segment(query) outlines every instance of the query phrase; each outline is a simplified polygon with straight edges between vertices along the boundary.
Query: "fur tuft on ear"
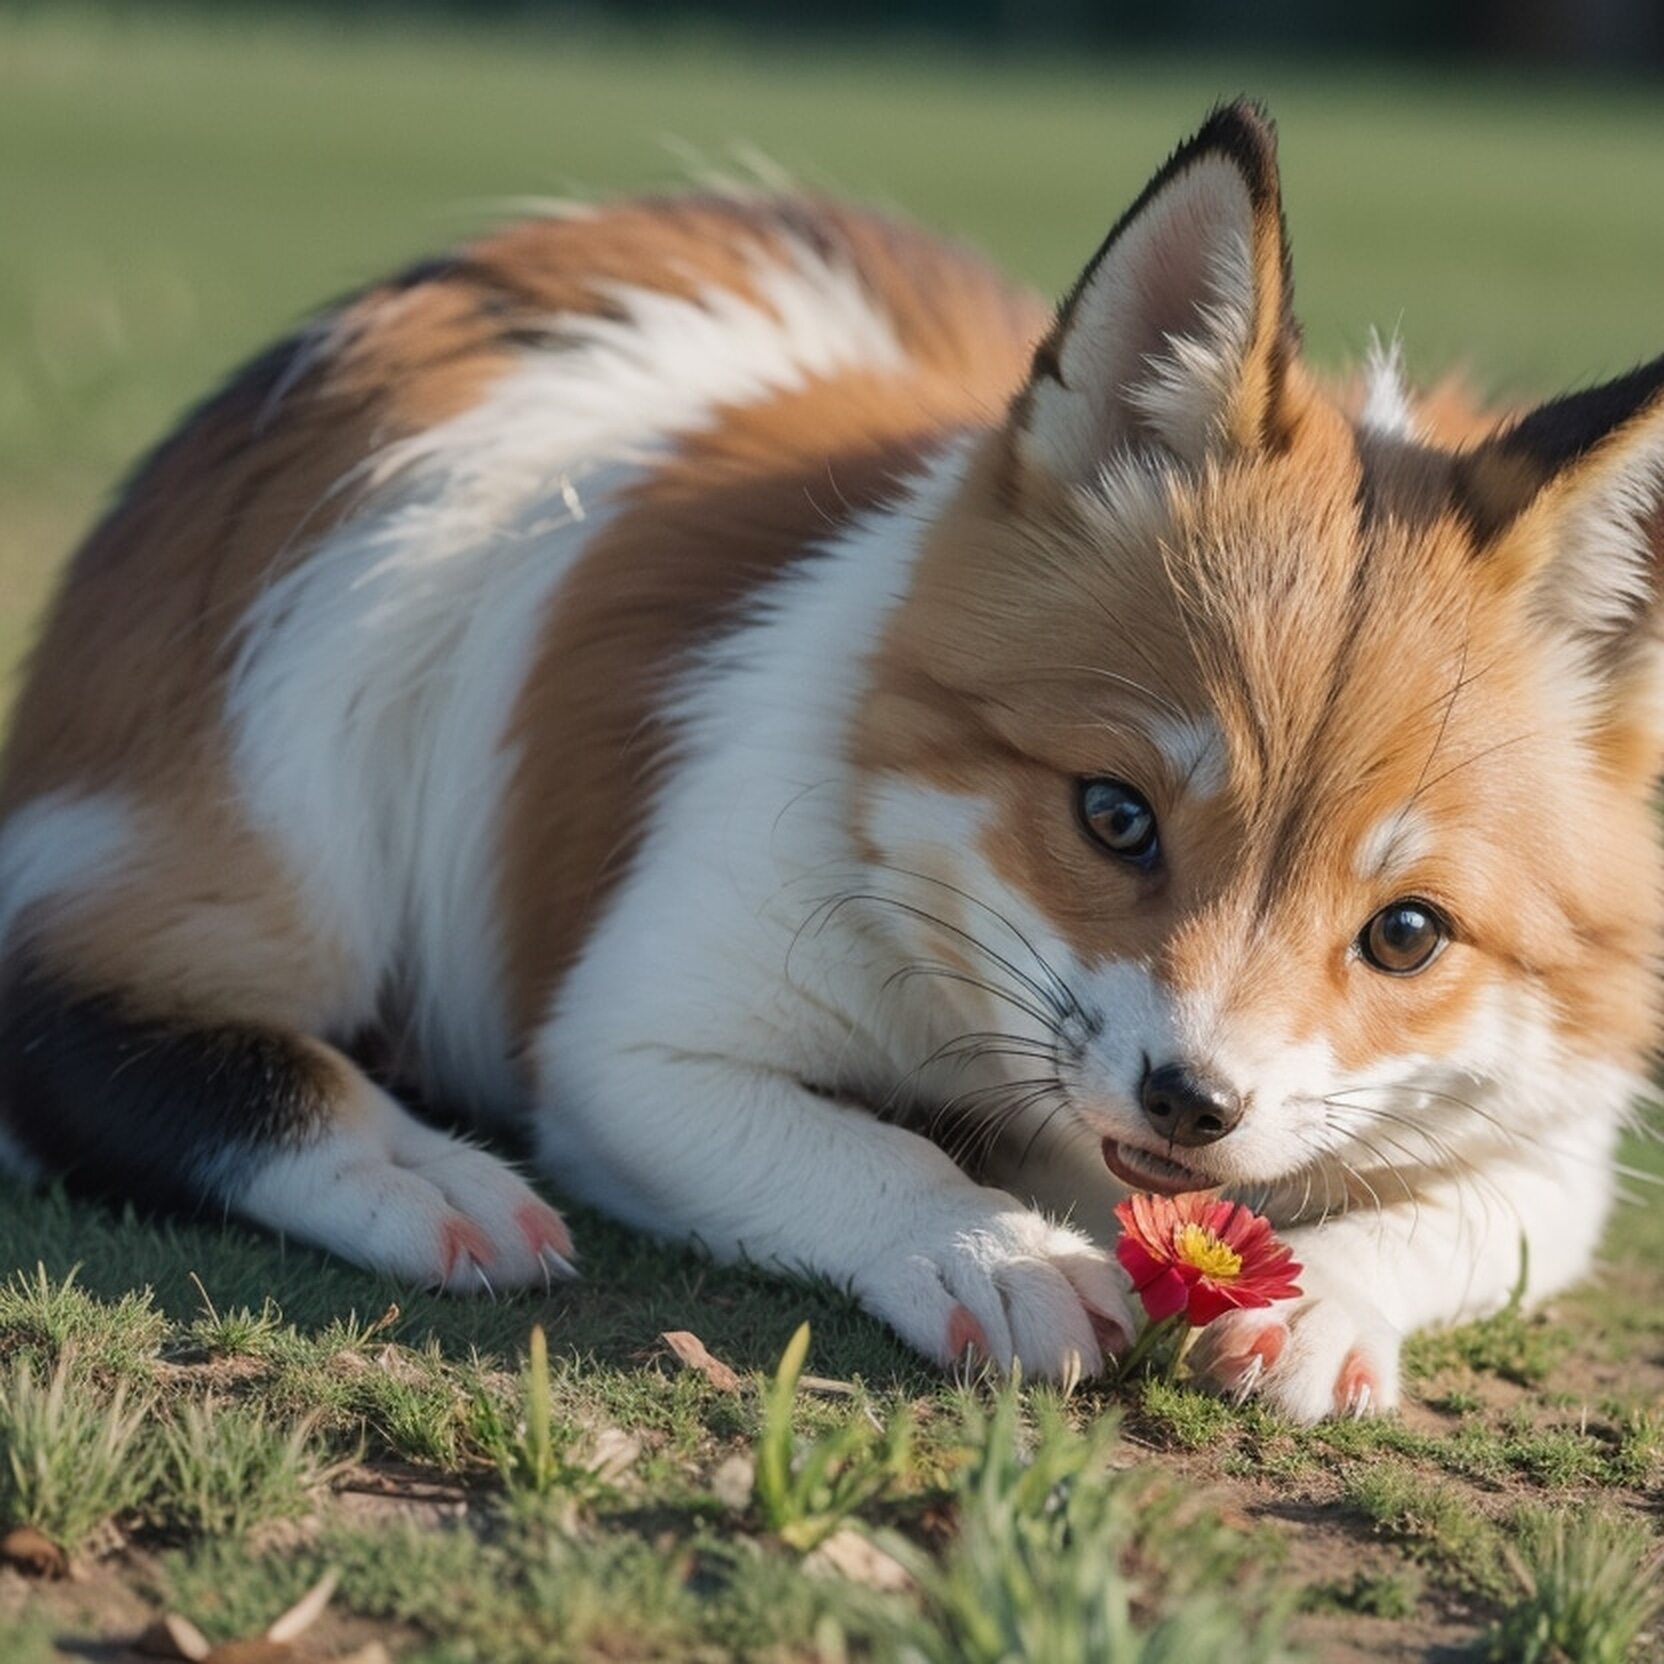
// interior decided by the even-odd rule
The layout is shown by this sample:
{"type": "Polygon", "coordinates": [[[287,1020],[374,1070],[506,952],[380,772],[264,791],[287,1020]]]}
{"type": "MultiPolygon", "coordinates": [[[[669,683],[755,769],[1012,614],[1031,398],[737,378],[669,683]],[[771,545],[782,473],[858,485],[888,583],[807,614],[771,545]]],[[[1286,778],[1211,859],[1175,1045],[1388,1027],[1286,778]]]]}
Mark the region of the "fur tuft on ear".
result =
{"type": "Polygon", "coordinates": [[[1364,399],[1358,415],[1358,425],[1384,437],[1413,442],[1419,438],[1418,424],[1404,377],[1402,342],[1396,333],[1384,343],[1378,331],[1372,330],[1364,372],[1364,399]]]}
{"type": "Polygon", "coordinates": [[[1162,167],[1110,233],[1061,305],[1053,327],[1036,351],[1029,380],[1013,408],[1014,449],[1020,466],[1068,483],[1089,483],[1115,452],[1130,447],[1155,447],[1194,465],[1217,452],[1277,443],[1283,379],[1297,344],[1290,313],[1291,288],[1272,125],[1261,108],[1243,101],[1220,108],[1162,167]]]}
{"type": "Polygon", "coordinates": [[[1458,494],[1478,541],[1506,583],[1529,583],[1541,613],[1604,661],[1612,661],[1639,637],[1656,638],[1661,624],[1660,567],[1664,559],[1664,361],[1663,357],[1611,382],[1551,401],[1525,416],[1457,463],[1458,494]]]}

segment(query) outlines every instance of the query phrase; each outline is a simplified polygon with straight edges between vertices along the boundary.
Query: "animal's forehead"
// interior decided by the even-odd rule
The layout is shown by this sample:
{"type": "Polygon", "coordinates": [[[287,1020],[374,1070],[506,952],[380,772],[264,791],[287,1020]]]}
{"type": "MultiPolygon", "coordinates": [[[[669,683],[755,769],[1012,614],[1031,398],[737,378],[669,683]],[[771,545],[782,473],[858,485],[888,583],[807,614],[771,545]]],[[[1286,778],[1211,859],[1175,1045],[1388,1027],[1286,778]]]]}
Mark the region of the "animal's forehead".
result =
{"type": "Polygon", "coordinates": [[[1118,676],[1081,679],[1077,697],[1092,701],[1107,729],[1131,724],[1150,736],[1176,775],[1225,799],[1239,820],[1323,852],[1329,864],[1389,866],[1433,841],[1432,831],[1487,825],[1555,749],[1541,703],[1555,668],[1518,601],[1486,587],[1460,524],[1366,516],[1334,493],[1302,496],[1298,474],[1281,477],[1220,476],[1168,492],[1158,515],[1146,508],[1144,532],[1156,555],[1142,571],[1121,529],[1093,528],[1111,559],[1100,570],[1094,663],[1118,676]],[[1414,802],[1423,837],[1390,836],[1380,824],[1414,802]]]}
{"type": "Polygon", "coordinates": [[[1416,791],[1421,773],[1500,741],[1540,653],[1522,610],[1479,578],[1470,535],[1457,518],[1368,512],[1359,495],[1365,472],[1353,452],[1178,472],[1123,459],[1063,506],[954,519],[937,542],[896,656],[935,686],[970,694],[990,725],[1027,756],[1075,770],[1134,751],[1193,783],[1221,787],[1257,813],[1349,813],[1359,799],[1416,791]]]}

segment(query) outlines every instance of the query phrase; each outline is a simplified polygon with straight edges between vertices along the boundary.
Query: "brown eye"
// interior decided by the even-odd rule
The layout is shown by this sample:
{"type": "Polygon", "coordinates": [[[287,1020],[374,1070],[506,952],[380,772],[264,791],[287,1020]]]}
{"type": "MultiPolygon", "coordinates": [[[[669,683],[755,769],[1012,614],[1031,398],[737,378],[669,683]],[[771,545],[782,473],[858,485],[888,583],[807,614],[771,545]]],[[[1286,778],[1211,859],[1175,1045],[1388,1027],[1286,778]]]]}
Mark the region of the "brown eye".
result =
{"type": "Polygon", "coordinates": [[[1397,901],[1382,909],[1368,921],[1358,939],[1358,950],[1374,968],[1389,974],[1403,976],[1416,974],[1432,962],[1448,939],[1448,927],[1440,914],[1428,903],[1412,898],[1397,901]]]}
{"type": "Polygon", "coordinates": [[[1094,841],[1115,856],[1144,868],[1153,865],[1159,856],[1156,817],[1148,801],[1128,784],[1111,778],[1097,777],[1083,780],[1078,785],[1078,810],[1083,826],[1094,841]]]}

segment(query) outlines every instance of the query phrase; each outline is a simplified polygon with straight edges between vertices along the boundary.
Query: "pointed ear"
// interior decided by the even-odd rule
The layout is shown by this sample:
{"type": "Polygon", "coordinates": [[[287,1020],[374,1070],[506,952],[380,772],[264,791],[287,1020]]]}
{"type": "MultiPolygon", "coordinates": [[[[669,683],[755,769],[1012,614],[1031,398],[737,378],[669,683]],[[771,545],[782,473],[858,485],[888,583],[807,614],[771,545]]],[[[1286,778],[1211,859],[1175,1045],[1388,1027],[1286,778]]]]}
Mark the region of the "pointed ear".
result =
{"type": "Polygon", "coordinates": [[[1664,625],[1661,568],[1664,564],[1664,362],[1663,357],[1617,380],[1544,404],[1457,462],[1457,491],[1484,554],[1506,584],[1530,584],[1538,611],[1589,651],[1598,665],[1615,666],[1640,639],[1657,640],[1664,625]]]}
{"type": "Polygon", "coordinates": [[[1035,353],[1029,381],[1012,409],[1012,438],[1018,468],[1076,484],[1091,481],[1112,454],[1126,447],[1156,447],[1193,464],[1216,452],[1276,443],[1284,376],[1298,345],[1290,314],[1291,288],[1272,125],[1258,107],[1242,102],[1219,109],[1167,162],[1108,236],[1063,302],[1050,332],[1035,353]]]}

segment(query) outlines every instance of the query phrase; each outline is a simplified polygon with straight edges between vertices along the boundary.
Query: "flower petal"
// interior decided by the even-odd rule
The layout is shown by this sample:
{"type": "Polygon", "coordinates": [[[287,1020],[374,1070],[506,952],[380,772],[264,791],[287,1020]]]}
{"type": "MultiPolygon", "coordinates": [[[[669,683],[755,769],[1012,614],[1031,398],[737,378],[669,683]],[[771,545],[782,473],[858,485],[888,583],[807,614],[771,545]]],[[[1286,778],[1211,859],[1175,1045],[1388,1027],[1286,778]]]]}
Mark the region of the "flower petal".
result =
{"type": "Polygon", "coordinates": [[[1134,1206],[1135,1198],[1130,1196],[1116,1204],[1113,1210],[1114,1214],[1124,1233],[1137,1233],[1138,1229],[1136,1210],[1134,1206]]]}
{"type": "Polygon", "coordinates": [[[1123,1229],[1114,1249],[1153,1321],[1183,1310],[1193,1326],[1201,1327],[1231,1309],[1260,1307],[1301,1296],[1298,1278],[1303,1269],[1266,1219],[1242,1203],[1222,1200],[1214,1192],[1191,1192],[1169,1197],[1137,1192],[1116,1205],[1114,1212],[1123,1229]],[[1231,1250],[1242,1263],[1232,1275],[1208,1274],[1179,1255],[1179,1241],[1192,1225],[1231,1250]]]}
{"type": "Polygon", "coordinates": [[[1170,1271],[1169,1263],[1152,1256],[1142,1243],[1133,1237],[1124,1236],[1118,1240],[1115,1251],[1118,1261],[1127,1272],[1136,1291],[1140,1291],[1153,1281],[1170,1271]]]}
{"type": "Polygon", "coordinates": [[[1149,1318],[1155,1323],[1186,1309],[1192,1291],[1178,1269],[1170,1266],[1163,1269],[1156,1279],[1137,1290],[1149,1318]]]}
{"type": "Polygon", "coordinates": [[[1159,1254],[1170,1248],[1177,1215],[1169,1199],[1140,1194],[1132,1198],[1137,1233],[1152,1253],[1159,1254]]]}
{"type": "Polygon", "coordinates": [[[1217,1284],[1204,1280],[1191,1289],[1187,1313],[1188,1321],[1192,1327],[1204,1327],[1226,1312],[1235,1308],[1237,1303],[1217,1284]]]}
{"type": "Polygon", "coordinates": [[[1207,1196],[1203,1207],[1198,1210],[1197,1222],[1214,1235],[1224,1240],[1231,1240],[1227,1234],[1232,1228],[1234,1220],[1240,1215],[1246,1214],[1251,1220],[1254,1216],[1245,1208],[1234,1203],[1207,1196]]]}

